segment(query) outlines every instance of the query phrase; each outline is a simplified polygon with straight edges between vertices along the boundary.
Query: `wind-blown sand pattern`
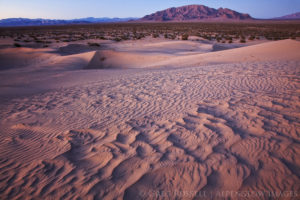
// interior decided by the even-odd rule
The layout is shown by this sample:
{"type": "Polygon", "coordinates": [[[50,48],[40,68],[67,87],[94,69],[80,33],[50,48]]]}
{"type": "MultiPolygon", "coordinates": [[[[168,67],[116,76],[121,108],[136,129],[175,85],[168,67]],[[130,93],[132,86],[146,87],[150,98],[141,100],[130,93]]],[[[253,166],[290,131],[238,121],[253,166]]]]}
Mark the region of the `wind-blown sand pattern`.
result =
{"type": "MultiPolygon", "coordinates": [[[[165,61],[156,61],[177,68],[161,68],[117,70],[98,71],[90,70],[78,73],[77,71],[62,71],[59,75],[52,72],[39,72],[49,74],[53,79],[44,90],[40,89],[9,100],[3,94],[0,109],[1,123],[0,146],[0,199],[7,199],[191,199],[239,199],[247,197],[242,192],[251,192],[251,199],[299,199],[300,182],[300,42],[287,40],[256,45],[257,53],[253,52],[254,46],[231,50],[209,53],[204,61],[193,59],[185,65],[183,63],[192,57],[200,58],[206,54],[192,55],[185,55],[179,58],[169,58],[165,61]],[[219,64],[212,64],[212,55],[222,55],[214,57],[219,64]],[[277,50],[271,48],[268,55],[268,47],[282,46],[277,50]],[[63,80],[60,85],[53,82],[58,80],[63,80]],[[277,56],[286,51],[286,56],[277,56]],[[254,61],[253,56],[262,60],[254,61]]],[[[93,52],[80,54],[86,66],[93,58],[93,52]]],[[[48,82],[48,79],[39,79],[32,75],[32,84],[48,82]]],[[[17,75],[12,72],[2,72],[1,76],[8,79],[17,75]]],[[[20,87],[6,84],[1,80],[1,88],[20,87]]]]}

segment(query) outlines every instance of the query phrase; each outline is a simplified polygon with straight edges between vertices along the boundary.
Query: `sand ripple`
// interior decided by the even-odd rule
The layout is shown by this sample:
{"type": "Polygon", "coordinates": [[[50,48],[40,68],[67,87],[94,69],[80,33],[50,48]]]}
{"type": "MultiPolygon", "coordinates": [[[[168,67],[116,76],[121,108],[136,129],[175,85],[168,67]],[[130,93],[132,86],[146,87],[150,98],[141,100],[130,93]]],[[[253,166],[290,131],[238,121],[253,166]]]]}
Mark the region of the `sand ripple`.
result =
{"type": "MultiPolygon", "coordinates": [[[[79,86],[64,88],[12,101],[1,106],[0,165],[0,199],[48,198],[53,199],[197,199],[202,192],[207,192],[205,198],[221,198],[216,191],[300,191],[300,158],[300,99],[299,62],[287,61],[269,61],[203,66],[180,69],[149,69],[117,76],[107,80],[100,80],[79,86]]],[[[267,199],[271,196],[264,196],[260,199],[267,199]]],[[[239,199],[237,195],[231,199],[239,199]]]]}

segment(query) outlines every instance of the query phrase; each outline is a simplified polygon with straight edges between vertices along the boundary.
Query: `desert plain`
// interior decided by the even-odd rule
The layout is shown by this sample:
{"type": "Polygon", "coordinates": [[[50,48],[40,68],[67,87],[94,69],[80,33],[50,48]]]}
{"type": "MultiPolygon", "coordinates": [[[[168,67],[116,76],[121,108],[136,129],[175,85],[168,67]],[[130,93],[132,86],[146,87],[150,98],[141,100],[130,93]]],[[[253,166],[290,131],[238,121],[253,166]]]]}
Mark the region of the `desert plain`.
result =
{"type": "MultiPolygon", "coordinates": [[[[207,199],[300,199],[300,52],[299,29],[292,38],[269,39],[261,35],[256,35],[245,42],[234,36],[224,36],[220,39],[216,36],[191,34],[183,40],[180,30],[176,36],[161,32],[146,34],[136,30],[124,36],[105,36],[81,38],[77,40],[53,38],[39,39],[49,36],[54,27],[42,31],[40,35],[31,36],[35,41],[26,39],[31,34],[38,34],[38,28],[1,30],[0,47],[0,199],[207,199]]],[[[89,32],[91,27],[78,27],[72,29],[89,32]]]]}

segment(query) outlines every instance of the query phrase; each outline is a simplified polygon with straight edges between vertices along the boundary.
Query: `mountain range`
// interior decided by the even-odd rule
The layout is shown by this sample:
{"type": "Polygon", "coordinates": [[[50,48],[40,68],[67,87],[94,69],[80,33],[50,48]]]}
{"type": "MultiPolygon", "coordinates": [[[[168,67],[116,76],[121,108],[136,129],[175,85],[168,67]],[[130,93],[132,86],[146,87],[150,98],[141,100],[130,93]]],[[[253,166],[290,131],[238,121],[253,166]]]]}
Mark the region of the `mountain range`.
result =
{"type": "MultiPolygon", "coordinates": [[[[40,19],[16,18],[12,18],[4,19],[0,20],[0,27],[15,26],[30,26],[53,25],[80,24],[99,23],[124,22],[132,21],[135,22],[169,22],[176,21],[180,22],[185,21],[230,21],[251,20],[255,20],[248,14],[242,13],[226,8],[222,8],[216,9],[212,8],[202,5],[188,5],[186,6],[169,8],[140,18],[94,18],[92,17],[68,20],[40,19]]],[[[300,19],[300,12],[280,17],[273,19],[277,20],[291,20],[300,19]]]]}
{"type": "Polygon", "coordinates": [[[275,19],[290,20],[300,19],[300,12],[296,12],[298,13],[294,13],[289,15],[281,16],[283,17],[273,18],[275,19]]]}
{"type": "Polygon", "coordinates": [[[133,20],[137,20],[137,18],[97,18],[89,17],[87,18],[73,19],[69,20],[51,19],[38,19],[18,18],[12,18],[4,19],[0,20],[0,26],[32,26],[51,25],[56,25],[75,24],[81,24],[96,23],[100,23],[119,22],[124,22],[133,20]]]}
{"type": "Polygon", "coordinates": [[[227,20],[249,20],[253,19],[249,14],[245,14],[234,11],[227,8],[222,8],[216,9],[212,8],[202,5],[187,5],[189,6],[184,6],[175,8],[175,7],[160,11],[157,12],[149,15],[147,15],[140,20],[143,21],[157,21],[161,22],[168,21],[189,21],[210,20],[222,20],[220,21],[227,20]]]}

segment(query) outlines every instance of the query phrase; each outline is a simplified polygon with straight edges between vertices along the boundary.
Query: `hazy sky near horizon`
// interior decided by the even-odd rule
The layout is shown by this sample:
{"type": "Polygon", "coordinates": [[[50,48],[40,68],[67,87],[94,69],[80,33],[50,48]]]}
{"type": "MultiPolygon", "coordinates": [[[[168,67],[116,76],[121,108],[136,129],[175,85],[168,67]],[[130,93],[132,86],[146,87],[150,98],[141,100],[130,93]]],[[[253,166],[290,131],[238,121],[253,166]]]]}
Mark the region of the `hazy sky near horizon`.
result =
{"type": "Polygon", "coordinates": [[[148,14],[171,7],[175,7],[193,4],[200,4],[215,8],[229,8],[244,13],[249,13],[252,17],[259,18],[270,18],[277,17],[297,12],[300,12],[300,0],[0,0],[0,19],[17,17],[32,18],[63,19],[69,19],[89,17],[141,17],[148,14]]]}

